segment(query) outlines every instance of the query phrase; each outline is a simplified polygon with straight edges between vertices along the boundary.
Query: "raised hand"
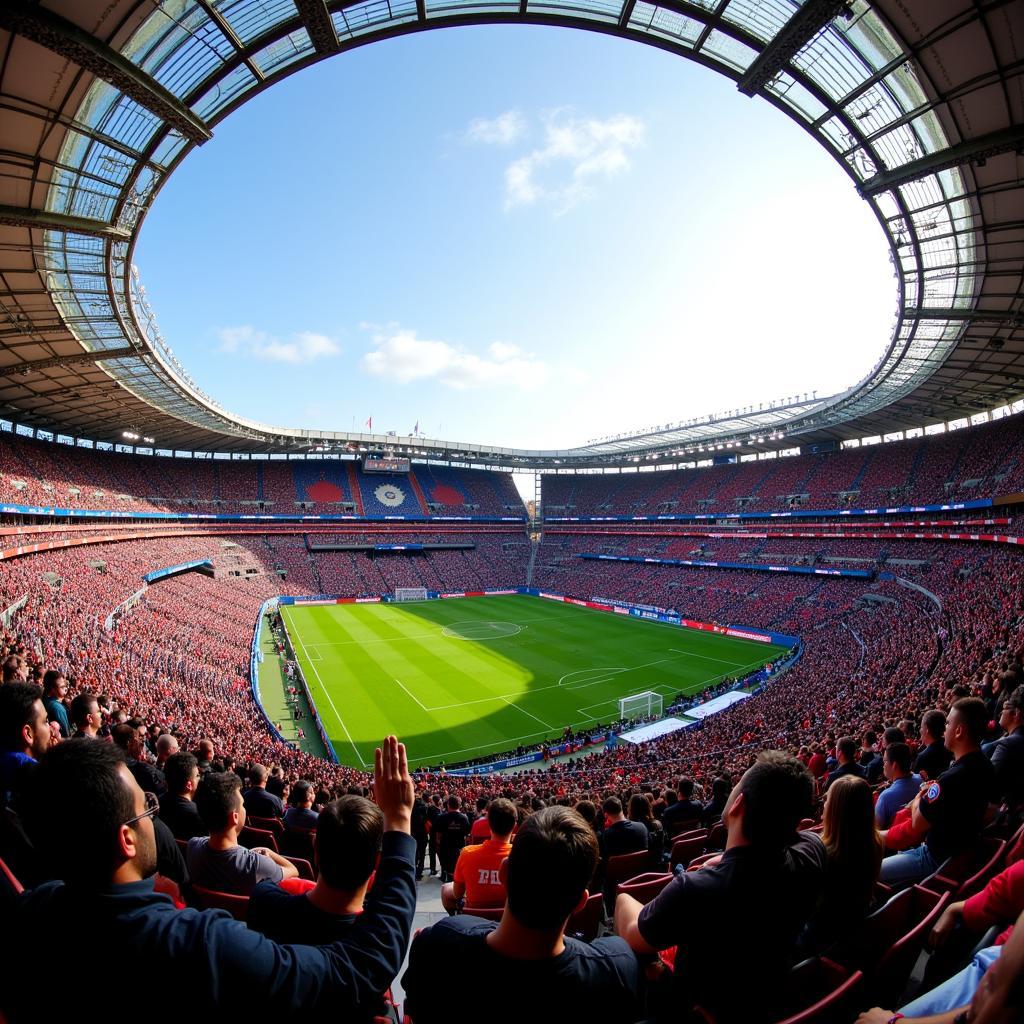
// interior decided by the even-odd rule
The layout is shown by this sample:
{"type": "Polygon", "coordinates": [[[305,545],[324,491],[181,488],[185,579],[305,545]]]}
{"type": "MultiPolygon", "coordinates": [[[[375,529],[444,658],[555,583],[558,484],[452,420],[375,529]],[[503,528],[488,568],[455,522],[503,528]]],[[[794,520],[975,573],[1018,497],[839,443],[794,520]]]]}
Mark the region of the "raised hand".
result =
{"type": "Polygon", "coordinates": [[[384,830],[411,833],[411,814],[415,796],[413,780],[409,772],[405,746],[393,735],[385,738],[381,747],[375,750],[373,796],[384,815],[384,830]]]}

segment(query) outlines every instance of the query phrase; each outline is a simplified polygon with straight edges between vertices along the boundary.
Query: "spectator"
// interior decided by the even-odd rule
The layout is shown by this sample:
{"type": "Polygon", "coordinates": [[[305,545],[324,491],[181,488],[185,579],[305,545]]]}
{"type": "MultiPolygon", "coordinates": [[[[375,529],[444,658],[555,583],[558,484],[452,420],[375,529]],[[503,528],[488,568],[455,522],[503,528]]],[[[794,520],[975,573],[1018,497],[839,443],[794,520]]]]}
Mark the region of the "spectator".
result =
{"type": "Polygon", "coordinates": [[[459,910],[463,901],[472,906],[503,907],[507,893],[500,877],[500,866],[511,850],[511,837],[517,821],[515,806],[507,799],[499,798],[492,801],[487,810],[487,819],[491,835],[483,844],[465,847],[460,854],[454,870],[453,882],[442,885],[442,903],[451,915],[459,910]]]}
{"type": "Polygon", "coordinates": [[[42,702],[42,692],[38,687],[22,682],[6,682],[0,689],[0,803],[5,806],[10,803],[13,790],[17,789],[26,767],[35,764],[50,746],[52,733],[48,723],[46,710],[42,702]]]}
{"type": "Polygon", "coordinates": [[[204,777],[196,795],[196,801],[200,815],[209,832],[209,837],[195,837],[189,840],[187,851],[188,869],[194,884],[217,891],[248,896],[259,882],[266,880],[277,882],[298,876],[297,870],[291,862],[267,848],[246,849],[238,844],[238,836],[246,822],[246,809],[241,795],[238,777],[231,773],[211,773],[204,777]]]}
{"type": "Polygon", "coordinates": [[[1004,701],[998,723],[1005,733],[989,754],[995,775],[995,797],[1008,805],[1011,810],[1018,810],[1024,803],[1024,686],[1018,686],[1004,701]]]}
{"type": "Polygon", "coordinates": [[[904,743],[892,743],[886,747],[883,757],[883,773],[888,785],[880,794],[875,805],[875,817],[879,828],[886,829],[891,825],[896,812],[906,806],[920,791],[922,781],[920,776],[910,772],[911,756],[909,747],[904,743]]]}
{"type": "Polygon", "coordinates": [[[605,864],[610,857],[649,849],[648,829],[642,823],[625,818],[621,801],[612,795],[603,802],[604,827],[601,837],[601,851],[605,864]]]}
{"type": "Polygon", "coordinates": [[[476,814],[471,824],[470,839],[473,843],[481,843],[488,839],[491,833],[487,811],[490,802],[486,796],[479,796],[476,802],[476,814]]]}
{"type": "Polygon", "coordinates": [[[517,1022],[530,1013],[530,995],[544,999],[537,1010],[545,1016],[561,1015],[563,1010],[582,1020],[632,1021],[638,1017],[639,968],[635,958],[623,940],[611,936],[588,944],[564,936],[567,920],[588,900],[588,886],[598,862],[598,847],[592,830],[575,811],[557,805],[535,812],[520,827],[508,857],[499,870],[508,895],[500,923],[467,916],[447,918],[420,933],[414,940],[403,981],[407,1010],[417,1024],[475,1022],[486,1005],[488,1020],[517,1022]],[[458,998],[440,980],[457,967],[460,979],[458,998]]]}
{"type": "Polygon", "coordinates": [[[864,780],[852,775],[839,777],[830,787],[825,798],[821,838],[827,853],[822,899],[804,937],[804,944],[807,951],[825,949],[848,934],[867,915],[873,902],[884,850],[883,843],[875,822],[871,788],[864,780]]]}
{"type": "Polygon", "coordinates": [[[180,752],[168,758],[165,774],[169,791],[160,798],[160,818],[170,829],[176,839],[187,841],[193,837],[209,835],[209,829],[202,820],[195,802],[200,777],[196,757],[189,753],[180,752]]]}
{"type": "Polygon", "coordinates": [[[416,881],[422,880],[428,840],[427,819],[427,803],[418,792],[414,801],[411,820],[412,835],[416,843],[416,881]]]}
{"type": "Polygon", "coordinates": [[[874,755],[866,766],[866,777],[869,784],[874,786],[884,777],[884,753],[891,744],[905,742],[905,736],[900,728],[891,727],[884,730],[878,751],[874,755]]]}
{"type": "Polygon", "coordinates": [[[824,791],[827,792],[831,785],[839,778],[849,775],[859,778],[865,778],[867,772],[857,759],[858,750],[856,740],[850,736],[844,736],[837,741],[836,752],[838,767],[827,776],[824,791]]]}
{"type": "Polygon", "coordinates": [[[363,912],[369,882],[381,855],[384,819],[380,809],[364,797],[349,795],[328,803],[317,820],[317,881],[306,893],[294,894],[269,881],[261,882],[254,890],[249,903],[247,924],[277,942],[300,942],[318,945],[346,938],[357,916],[363,912]]]}
{"type": "Polygon", "coordinates": [[[665,1014],[678,1017],[684,1008],[697,1001],[723,1020],[761,1021],[773,1013],[769,996],[786,970],[800,932],[809,919],[821,892],[826,861],[826,849],[817,835],[795,831],[812,806],[814,784],[806,767],[796,759],[775,751],[762,753],[732,791],[722,819],[729,836],[720,863],[677,875],[646,908],[629,895],[619,894],[615,907],[615,930],[638,954],[651,955],[678,945],[672,984],[671,1007],[665,1014]],[[742,984],[737,984],[736,963],[723,953],[739,935],[753,935],[767,920],[772,922],[772,939],[742,961],[742,984]]]}
{"type": "Polygon", "coordinates": [[[306,780],[298,780],[291,791],[289,808],[285,811],[283,821],[286,828],[311,830],[317,827],[318,813],[312,809],[315,797],[315,792],[312,784],[306,780]]]}
{"type": "Polygon", "coordinates": [[[661,864],[665,850],[665,832],[661,822],[654,819],[652,812],[651,802],[645,794],[633,794],[629,799],[628,814],[629,820],[643,825],[647,832],[648,838],[648,850],[651,855],[652,864],[661,864]]]}
{"type": "Polygon", "coordinates": [[[448,798],[446,812],[438,816],[435,825],[438,841],[438,851],[440,859],[442,884],[451,881],[459,854],[463,848],[471,827],[468,817],[460,809],[460,799],[453,795],[448,798]]]}
{"type": "Polygon", "coordinates": [[[704,814],[704,807],[698,802],[693,800],[694,782],[692,778],[684,777],[679,779],[676,791],[677,795],[676,802],[667,807],[662,817],[662,822],[666,835],[671,838],[680,833],[699,826],[704,814]]]}
{"type": "Polygon", "coordinates": [[[72,723],[75,727],[75,737],[80,738],[99,738],[100,732],[103,725],[103,718],[99,703],[95,695],[89,692],[83,692],[76,695],[71,702],[70,715],[72,723]]]}
{"type": "Polygon", "coordinates": [[[177,739],[170,733],[162,733],[157,739],[155,744],[156,764],[155,766],[156,770],[161,772],[165,771],[166,762],[170,757],[179,752],[179,744],[177,739]]]}
{"type": "Polygon", "coordinates": [[[42,687],[43,695],[43,703],[46,708],[49,720],[58,724],[61,738],[70,738],[70,723],[67,711],[63,702],[68,690],[67,680],[61,672],[51,669],[44,674],[42,687]]]}
{"type": "Polygon", "coordinates": [[[201,776],[212,770],[212,766],[215,750],[213,743],[208,739],[203,739],[198,742],[196,757],[201,776]]]}
{"type": "Polygon", "coordinates": [[[27,683],[29,674],[28,665],[26,661],[18,655],[12,654],[5,659],[3,663],[3,679],[2,681],[4,685],[15,682],[27,683]]]}
{"type": "Polygon", "coordinates": [[[439,794],[435,794],[428,800],[425,794],[425,801],[427,805],[426,815],[427,819],[425,827],[428,834],[429,866],[429,872],[431,876],[437,875],[438,830],[437,822],[443,812],[441,807],[439,794]]]}
{"type": "Polygon", "coordinates": [[[264,818],[283,818],[284,812],[284,806],[280,797],[268,791],[267,787],[268,779],[268,771],[262,764],[254,764],[249,771],[250,787],[245,793],[244,798],[245,809],[246,813],[252,816],[264,818]]]}
{"type": "Polygon", "coordinates": [[[712,798],[704,806],[702,814],[702,823],[705,827],[709,827],[720,821],[732,787],[729,779],[722,777],[716,777],[712,784],[712,798]]]}
{"type": "Polygon", "coordinates": [[[137,719],[132,719],[114,726],[111,733],[113,741],[125,754],[127,767],[143,791],[161,795],[167,790],[166,781],[163,774],[145,761],[146,753],[145,741],[146,737],[146,727],[137,719]]]}
{"type": "Polygon", "coordinates": [[[922,719],[920,734],[922,747],[913,765],[914,772],[920,775],[923,781],[927,781],[938,778],[948,767],[953,757],[952,753],[945,747],[943,740],[946,727],[946,716],[942,711],[934,709],[925,713],[922,719]]]}
{"type": "Polygon", "coordinates": [[[52,750],[33,777],[28,825],[39,852],[62,882],[50,882],[25,895],[5,922],[3,965],[20,984],[0,987],[0,1008],[14,1024],[39,1020],[39,994],[52,979],[52,972],[39,952],[52,937],[55,921],[75,953],[62,968],[61,979],[72,991],[85,991],[113,965],[141,991],[160,994],[145,1009],[149,1024],[176,1024],[201,1007],[205,1013],[282,1021],[337,1020],[356,1015],[390,985],[402,962],[410,933],[415,894],[412,872],[413,842],[393,833],[407,833],[413,791],[402,745],[389,736],[376,756],[374,790],[385,820],[385,851],[376,878],[377,898],[352,925],[346,939],[317,948],[301,945],[278,945],[220,911],[176,910],[170,898],[154,891],[155,844],[151,819],[154,810],[125,766],[119,747],[75,739],[52,750]]]}
{"type": "Polygon", "coordinates": [[[956,758],[950,767],[921,791],[911,804],[911,828],[920,845],[887,858],[882,865],[881,882],[900,889],[919,881],[934,872],[945,859],[967,849],[980,832],[993,783],[994,773],[992,765],[979,748],[987,727],[987,709],[980,699],[967,697],[955,701],[946,722],[944,745],[956,758]]]}

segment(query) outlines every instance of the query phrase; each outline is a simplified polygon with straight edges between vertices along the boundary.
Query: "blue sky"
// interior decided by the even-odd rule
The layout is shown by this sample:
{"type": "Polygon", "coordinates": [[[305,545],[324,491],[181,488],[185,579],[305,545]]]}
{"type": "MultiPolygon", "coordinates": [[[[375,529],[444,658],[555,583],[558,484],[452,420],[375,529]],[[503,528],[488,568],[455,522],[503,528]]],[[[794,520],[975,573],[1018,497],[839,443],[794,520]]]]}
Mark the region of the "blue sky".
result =
{"type": "Polygon", "coordinates": [[[164,188],[144,226],[135,259],[165,337],[201,387],[232,411],[271,424],[338,429],[394,430],[468,441],[541,448],[564,447],[604,435],[814,390],[825,395],[855,383],[879,357],[889,337],[897,297],[881,229],[840,168],[797,125],[765,103],[742,97],[728,79],[659,50],[591,33],[525,26],[494,26],[422,33],[364,47],[306,70],[264,92],[216,128],[214,139],[190,155],[164,188]]]}

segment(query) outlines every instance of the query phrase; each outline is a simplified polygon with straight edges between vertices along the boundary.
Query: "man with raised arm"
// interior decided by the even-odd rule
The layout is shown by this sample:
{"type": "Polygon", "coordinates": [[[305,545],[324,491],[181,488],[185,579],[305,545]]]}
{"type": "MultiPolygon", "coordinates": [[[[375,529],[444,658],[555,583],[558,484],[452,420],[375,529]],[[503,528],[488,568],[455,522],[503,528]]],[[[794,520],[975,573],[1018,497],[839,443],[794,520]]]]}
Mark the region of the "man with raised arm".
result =
{"type": "Polygon", "coordinates": [[[170,898],[153,890],[156,855],[152,816],[155,810],[126,767],[116,746],[75,739],[55,747],[34,772],[26,801],[26,826],[53,880],[22,896],[5,920],[0,953],[6,980],[0,988],[0,1009],[12,1023],[39,1021],[40,1000],[52,987],[52,972],[38,951],[57,937],[74,952],[62,969],[61,981],[68,991],[88,991],[114,966],[132,994],[145,1001],[147,1024],[224,1014],[241,1019],[338,1021],[357,1016],[387,989],[400,968],[408,943],[415,906],[414,843],[409,830],[414,791],[404,747],[391,735],[375,753],[374,796],[385,820],[382,853],[375,881],[373,901],[340,939],[321,945],[283,945],[272,942],[222,911],[176,910],[170,898]]]}

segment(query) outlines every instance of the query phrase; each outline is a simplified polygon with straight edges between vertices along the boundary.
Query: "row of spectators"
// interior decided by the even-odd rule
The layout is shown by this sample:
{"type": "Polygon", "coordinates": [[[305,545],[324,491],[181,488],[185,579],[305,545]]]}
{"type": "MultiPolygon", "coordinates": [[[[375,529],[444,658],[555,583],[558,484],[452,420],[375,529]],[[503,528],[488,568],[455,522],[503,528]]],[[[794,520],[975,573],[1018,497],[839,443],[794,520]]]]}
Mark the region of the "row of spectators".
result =
{"type": "Polygon", "coordinates": [[[1013,417],[967,430],[820,455],[808,455],[676,471],[598,475],[551,474],[543,476],[543,503],[546,515],[590,516],[680,513],[756,511],[802,507],[811,509],[945,503],[1016,492],[1024,485],[1024,464],[1019,425],[1013,417]]]}
{"type": "Polygon", "coordinates": [[[411,474],[392,477],[363,473],[359,462],[332,460],[266,460],[185,459],[101,451],[30,439],[16,434],[6,434],[0,450],[0,501],[22,504],[127,511],[157,511],[250,512],[258,510],[293,514],[298,508],[334,513],[343,511],[393,513],[398,490],[382,504],[375,495],[382,483],[394,480],[402,495],[402,510],[420,515],[440,514],[496,517],[526,515],[510,473],[416,465],[411,474]]]}

